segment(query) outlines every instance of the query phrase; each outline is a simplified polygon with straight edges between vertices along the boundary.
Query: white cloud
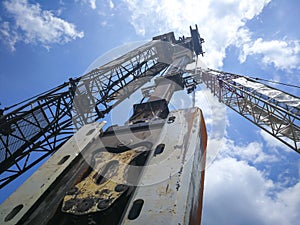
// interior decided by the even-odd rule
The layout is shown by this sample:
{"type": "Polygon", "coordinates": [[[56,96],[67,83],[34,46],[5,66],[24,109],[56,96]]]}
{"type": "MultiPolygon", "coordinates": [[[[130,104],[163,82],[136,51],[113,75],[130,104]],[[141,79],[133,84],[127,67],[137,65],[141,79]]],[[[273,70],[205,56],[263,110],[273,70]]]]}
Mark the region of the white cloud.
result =
{"type": "Polygon", "coordinates": [[[39,4],[31,4],[26,0],[12,0],[3,2],[4,7],[11,16],[13,20],[13,22],[6,21],[2,23],[1,28],[1,33],[4,38],[4,41],[9,45],[12,50],[15,50],[15,45],[17,42],[32,43],[41,43],[44,47],[49,48],[49,44],[50,45],[54,43],[63,44],[68,42],[77,38],[82,38],[85,33],[77,31],[75,25],[55,16],[51,11],[46,10],[42,10],[39,4]]]}
{"type": "Polygon", "coordinates": [[[258,163],[275,162],[279,160],[276,156],[275,153],[271,155],[268,154],[263,151],[263,144],[258,142],[252,142],[242,145],[236,145],[234,141],[230,139],[225,138],[224,143],[223,150],[221,153],[223,158],[224,156],[229,157],[238,158],[245,161],[253,163],[258,163]]]}
{"type": "Polygon", "coordinates": [[[243,27],[247,21],[259,14],[262,10],[271,0],[265,0],[259,1],[253,0],[241,1],[237,0],[219,1],[207,0],[209,1],[187,0],[145,0],[141,1],[135,0],[122,0],[127,4],[128,8],[131,12],[131,22],[138,34],[143,35],[153,35],[169,31],[173,31],[177,34],[188,35],[190,25],[198,24],[199,30],[206,41],[205,47],[207,53],[204,59],[208,66],[214,68],[220,68],[223,64],[222,60],[225,58],[225,49],[236,41],[236,34],[239,28],[243,27]]]}
{"type": "Polygon", "coordinates": [[[128,8],[131,12],[131,22],[138,34],[143,35],[155,35],[162,32],[173,31],[177,34],[184,35],[188,35],[188,27],[197,23],[200,31],[206,41],[205,46],[206,55],[204,60],[210,68],[221,68],[223,65],[223,60],[226,56],[225,50],[228,46],[233,45],[237,46],[242,50],[239,58],[240,62],[244,62],[248,56],[254,55],[258,55],[262,57],[262,63],[265,65],[271,65],[278,69],[290,71],[290,70],[300,68],[300,40],[265,40],[261,38],[252,41],[251,33],[245,26],[247,20],[250,20],[261,13],[263,9],[271,0],[267,0],[257,1],[253,0],[241,1],[237,0],[219,1],[176,0],[175,1],[167,0],[160,1],[156,0],[144,0],[140,1],[134,0],[122,0],[127,4],[128,8]]]}
{"type": "Polygon", "coordinates": [[[9,23],[10,22],[4,22],[0,24],[0,37],[2,37],[3,41],[7,44],[11,51],[15,51],[15,45],[16,43],[20,38],[17,32],[16,31],[11,29],[9,23]]]}
{"type": "Polygon", "coordinates": [[[109,6],[112,10],[114,8],[114,4],[112,0],[109,0],[109,6]]]}
{"type": "MultiPolygon", "coordinates": [[[[97,0],[75,0],[75,2],[80,2],[82,4],[88,4],[91,8],[91,9],[95,10],[97,7],[97,3],[96,5],[97,0]]],[[[103,4],[101,5],[103,8],[104,4],[106,7],[108,4],[109,9],[114,9],[115,5],[112,0],[107,0],[104,2],[102,1],[101,3],[103,4]]],[[[102,12],[101,13],[102,15],[102,12]]]]}
{"type": "Polygon", "coordinates": [[[96,0],[75,0],[76,3],[80,2],[82,4],[88,4],[89,5],[91,9],[95,10],[97,8],[96,4],[96,0]]]}
{"type": "Polygon", "coordinates": [[[105,20],[100,23],[102,27],[106,27],[108,24],[109,23],[105,20]]]}
{"type": "Polygon", "coordinates": [[[239,161],[231,157],[225,157],[214,162],[211,167],[206,170],[204,194],[204,204],[202,225],[215,225],[224,224],[238,225],[245,224],[258,224],[262,225],[267,224],[281,225],[282,224],[289,225],[296,224],[300,219],[300,215],[299,211],[300,201],[299,197],[300,193],[300,182],[282,191],[275,191],[278,184],[266,178],[263,173],[254,167],[249,165],[244,161],[239,161]]]}
{"type": "Polygon", "coordinates": [[[291,41],[283,40],[276,40],[266,41],[261,38],[259,38],[254,41],[249,41],[245,43],[241,46],[242,48],[242,52],[239,58],[240,62],[245,62],[248,56],[253,55],[261,55],[263,64],[268,65],[273,65],[277,69],[285,70],[289,71],[293,69],[300,69],[300,40],[289,40],[291,41]]]}
{"type": "Polygon", "coordinates": [[[206,88],[203,86],[201,86],[202,90],[197,92],[196,93],[195,99],[196,99],[195,105],[202,109],[203,113],[205,116],[206,125],[219,127],[221,126],[223,130],[224,129],[228,122],[227,118],[226,117],[226,109],[224,104],[219,102],[217,97],[213,96],[210,90],[206,88]]]}
{"type": "Polygon", "coordinates": [[[220,103],[217,98],[212,95],[210,90],[206,89],[202,86],[203,90],[195,92],[195,106],[200,108],[202,111],[207,129],[208,137],[207,153],[208,151],[206,162],[206,167],[209,167],[210,165],[217,156],[219,152],[223,147],[225,143],[226,127],[229,123],[226,115],[226,110],[225,105],[220,103]]]}
{"type": "Polygon", "coordinates": [[[89,0],[90,7],[93,9],[96,9],[96,0],[89,0]]]}

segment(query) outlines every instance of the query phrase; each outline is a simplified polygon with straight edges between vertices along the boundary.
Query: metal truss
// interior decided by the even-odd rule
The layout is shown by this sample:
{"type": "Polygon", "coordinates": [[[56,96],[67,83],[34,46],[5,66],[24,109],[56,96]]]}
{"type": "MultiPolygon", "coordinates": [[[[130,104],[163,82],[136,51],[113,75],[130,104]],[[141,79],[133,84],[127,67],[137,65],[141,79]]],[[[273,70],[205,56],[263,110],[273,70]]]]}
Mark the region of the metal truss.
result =
{"type": "Polygon", "coordinates": [[[116,59],[107,64],[88,73],[82,77],[76,87],[73,112],[73,122],[76,128],[79,128],[83,125],[104,117],[112,109],[148,81],[168,67],[168,64],[160,61],[158,50],[159,44],[156,42],[149,42],[143,46],[116,59]]]}
{"type": "Polygon", "coordinates": [[[206,70],[199,70],[195,72],[193,78],[199,83],[203,83],[211,90],[213,94],[219,98],[219,101],[223,103],[279,140],[300,154],[300,98],[261,83],[248,77],[210,69],[206,70]]]}
{"type": "Polygon", "coordinates": [[[5,109],[9,113],[0,113],[0,189],[4,186],[54,152],[73,135],[74,131],[78,129],[85,124],[93,122],[98,119],[103,118],[114,107],[153,77],[161,72],[169,65],[162,62],[159,57],[157,48],[159,41],[152,41],[130,52],[119,58],[84,75],[80,78],[72,79],[60,86],[22,103],[19,108],[5,109]]]}
{"type": "Polygon", "coordinates": [[[63,84],[46,94],[28,102],[28,103],[4,116],[1,116],[0,135],[0,164],[1,172],[0,187],[2,187],[38,163],[58,148],[73,134],[70,108],[72,107],[72,99],[73,97],[68,90],[68,84],[63,84]]]}

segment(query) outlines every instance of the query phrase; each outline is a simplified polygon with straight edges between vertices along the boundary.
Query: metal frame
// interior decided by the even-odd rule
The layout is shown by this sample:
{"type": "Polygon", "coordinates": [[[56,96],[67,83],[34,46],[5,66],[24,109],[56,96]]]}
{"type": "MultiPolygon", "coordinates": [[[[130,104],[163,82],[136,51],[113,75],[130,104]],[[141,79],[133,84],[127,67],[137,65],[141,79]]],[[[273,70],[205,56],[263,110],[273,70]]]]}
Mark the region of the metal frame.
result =
{"type": "MultiPolygon", "coordinates": [[[[0,146],[1,160],[0,166],[1,172],[0,187],[2,187],[41,161],[62,145],[67,140],[73,135],[71,116],[71,112],[69,110],[72,106],[72,97],[69,92],[63,92],[58,95],[54,93],[48,93],[47,95],[30,102],[26,106],[12,112],[1,119],[6,121],[1,124],[0,146]],[[30,108],[32,104],[34,108],[30,108]]],[[[65,89],[65,85],[64,85],[57,90],[65,89]]]]}
{"type": "Polygon", "coordinates": [[[30,100],[22,102],[22,106],[0,117],[0,171],[1,175],[0,180],[0,189],[57,150],[64,143],[82,126],[104,117],[114,107],[153,77],[161,72],[169,65],[159,61],[159,57],[157,53],[157,45],[160,41],[152,41],[101,67],[96,69],[77,79],[72,79],[64,84],[30,100]]]}
{"type": "Polygon", "coordinates": [[[256,81],[250,78],[243,76],[210,69],[206,70],[199,69],[194,76],[198,82],[202,82],[211,90],[213,94],[219,98],[219,101],[223,103],[247,119],[279,140],[300,154],[300,99],[297,97],[284,92],[256,81]]]}
{"type": "MultiPolygon", "coordinates": [[[[0,205],[0,210],[1,224],[11,225],[14,224],[28,224],[27,220],[23,221],[21,220],[36,213],[28,213],[36,207],[38,201],[47,193],[52,192],[51,201],[47,202],[46,206],[52,209],[47,208],[44,212],[47,211],[47,216],[51,216],[51,210],[56,210],[50,202],[59,199],[61,191],[65,195],[65,188],[72,182],[72,178],[81,168],[83,163],[81,164],[77,163],[82,157],[81,153],[94,139],[98,138],[102,130],[104,123],[95,122],[84,126],[78,131],[46,162],[29,178],[25,182],[20,188],[11,195],[9,199],[0,205]],[[64,176],[66,169],[73,165],[75,167],[75,171],[61,182],[64,184],[57,190],[53,189],[54,184],[64,176]]],[[[31,224],[42,224],[42,222],[28,222],[31,224]]],[[[41,214],[42,221],[46,220],[44,214],[41,214]]],[[[40,208],[44,209],[42,206],[40,208]]]]}
{"type": "MultiPolygon", "coordinates": [[[[199,42],[201,48],[203,41],[198,34],[197,26],[195,31],[191,29],[191,38],[180,38],[176,41],[173,32],[155,37],[152,41],[76,79],[71,79],[62,85],[40,95],[0,111],[0,189],[57,150],[64,143],[82,126],[103,118],[116,106],[155,76],[164,73],[171,63],[174,63],[174,58],[184,55],[191,57],[191,53],[186,53],[190,50],[195,51],[194,41],[199,42]]],[[[195,88],[197,83],[204,82],[212,91],[214,95],[218,96],[219,100],[300,154],[300,102],[299,98],[262,84],[246,77],[209,69],[205,70],[199,70],[193,71],[190,76],[185,78],[185,86],[190,94],[195,88]],[[274,91],[283,96],[282,101],[275,96],[264,94],[264,88],[270,92],[274,91]],[[252,84],[262,85],[261,90],[246,85],[242,82],[241,78],[252,84]]]]}
{"type": "Polygon", "coordinates": [[[188,225],[200,224],[201,220],[204,184],[207,138],[205,125],[201,110],[196,108],[171,111],[167,118],[133,125],[113,126],[102,132],[103,124],[97,122],[84,126],[78,131],[17,190],[0,206],[0,215],[3,219],[2,224],[8,225],[19,224],[38,224],[42,225],[51,224],[108,224],[112,225],[149,224],[182,224],[188,225]],[[137,209],[136,204],[140,200],[144,203],[141,207],[137,209]]]}

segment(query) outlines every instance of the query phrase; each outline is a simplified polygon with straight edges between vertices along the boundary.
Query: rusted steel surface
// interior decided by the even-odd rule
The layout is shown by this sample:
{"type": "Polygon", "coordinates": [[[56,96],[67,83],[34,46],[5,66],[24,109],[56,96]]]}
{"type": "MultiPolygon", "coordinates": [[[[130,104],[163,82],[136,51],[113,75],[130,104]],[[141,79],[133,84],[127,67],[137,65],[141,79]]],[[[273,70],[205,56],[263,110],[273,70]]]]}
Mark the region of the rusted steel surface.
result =
{"type": "Polygon", "coordinates": [[[145,146],[141,146],[121,153],[114,153],[103,151],[94,155],[95,164],[93,172],[89,174],[86,178],[77,184],[69,190],[63,200],[62,211],[65,212],[77,215],[87,214],[89,213],[103,211],[110,207],[128,188],[127,179],[128,171],[131,161],[142,153],[150,150],[145,146]]]}
{"type": "Polygon", "coordinates": [[[200,110],[196,108],[186,110],[180,110],[171,112],[169,118],[173,117],[172,122],[165,124],[157,141],[156,146],[164,144],[164,151],[160,154],[153,154],[146,167],[140,182],[129,205],[129,207],[121,224],[125,225],[142,224],[194,224],[200,224],[201,219],[204,173],[205,163],[206,133],[204,121],[200,110]],[[143,202],[141,209],[135,205],[137,201],[143,202]],[[133,211],[139,210],[137,217],[132,217],[133,211]]]}
{"type": "Polygon", "coordinates": [[[67,142],[63,145],[61,149],[57,152],[32,175],[29,179],[0,206],[0,212],[1,224],[6,225],[16,225],[21,219],[45,193],[60,175],[65,172],[66,168],[80,155],[81,150],[101,133],[104,123],[94,123],[85,126],[79,131],[67,142]]]}
{"type": "Polygon", "coordinates": [[[154,121],[122,126],[113,126],[100,133],[101,125],[80,130],[81,133],[75,136],[43,166],[17,191],[1,207],[1,217],[5,220],[4,224],[74,225],[92,225],[168,224],[199,224],[201,219],[205,159],[206,137],[205,126],[201,112],[197,107],[186,110],[171,111],[166,119],[158,119],[154,121]],[[62,164],[60,169],[56,164],[62,164]],[[63,158],[69,154],[70,158],[63,158]]]}

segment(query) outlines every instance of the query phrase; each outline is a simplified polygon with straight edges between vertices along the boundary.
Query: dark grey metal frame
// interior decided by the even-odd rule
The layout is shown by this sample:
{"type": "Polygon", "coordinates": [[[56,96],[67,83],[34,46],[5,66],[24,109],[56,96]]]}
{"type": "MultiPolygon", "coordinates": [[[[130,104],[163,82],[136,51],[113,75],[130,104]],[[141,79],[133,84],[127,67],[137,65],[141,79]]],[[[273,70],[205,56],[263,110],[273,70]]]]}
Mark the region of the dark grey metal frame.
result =
{"type": "Polygon", "coordinates": [[[168,67],[168,64],[159,61],[157,50],[157,41],[152,41],[126,54],[115,60],[88,73],[77,79],[73,79],[46,93],[28,101],[23,102],[21,107],[11,110],[0,118],[0,189],[4,186],[57,150],[73,135],[75,131],[84,125],[104,117],[114,107],[140,87],[154,76],[158,74],[168,67]],[[34,154],[38,152],[38,156],[34,154]]]}

